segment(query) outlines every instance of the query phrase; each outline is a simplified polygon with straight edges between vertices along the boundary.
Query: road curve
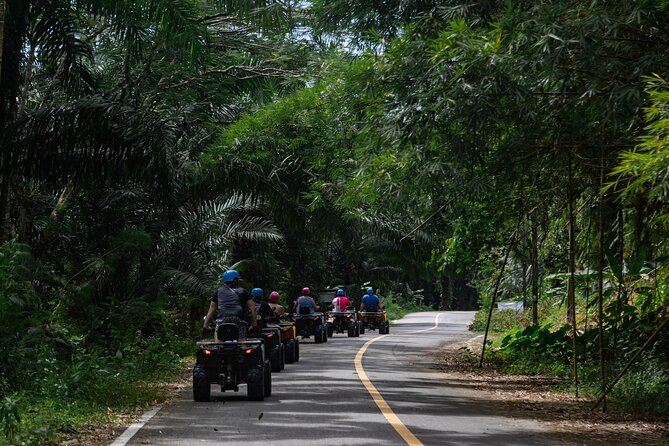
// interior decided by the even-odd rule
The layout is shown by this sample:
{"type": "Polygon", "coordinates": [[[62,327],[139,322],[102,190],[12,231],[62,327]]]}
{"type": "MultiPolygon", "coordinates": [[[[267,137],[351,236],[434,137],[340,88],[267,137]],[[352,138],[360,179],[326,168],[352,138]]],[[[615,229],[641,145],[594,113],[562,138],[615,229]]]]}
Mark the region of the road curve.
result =
{"type": "Polygon", "coordinates": [[[306,342],[301,345],[299,363],[286,365],[285,371],[273,375],[273,395],[262,402],[246,402],[244,387],[237,393],[221,393],[212,385],[212,403],[196,403],[192,401],[190,389],[157,413],[128,441],[128,445],[253,445],[376,445],[556,445],[560,443],[531,421],[510,418],[487,409],[485,394],[449,384],[440,373],[432,368],[432,358],[429,353],[444,344],[472,338],[466,327],[473,317],[473,312],[427,312],[411,314],[391,326],[391,333],[373,341],[359,357],[358,371],[362,371],[402,427],[389,422],[387,410],[383,413],[356,371],[355,358],[365,343],[379,336],[376,332],[368,332],[358,338],[349,338],[344,334],[335,334],[325,345],[306,342]],[[400,435],[403,428],[410,436],[400,435]]]}

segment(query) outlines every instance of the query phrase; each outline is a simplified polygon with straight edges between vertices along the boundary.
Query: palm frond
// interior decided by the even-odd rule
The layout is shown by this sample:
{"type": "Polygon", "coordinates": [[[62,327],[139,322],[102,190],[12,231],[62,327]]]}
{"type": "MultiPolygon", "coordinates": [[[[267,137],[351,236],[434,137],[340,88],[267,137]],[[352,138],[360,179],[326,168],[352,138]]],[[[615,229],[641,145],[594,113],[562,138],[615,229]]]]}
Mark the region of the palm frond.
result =
{"type": "Polygon", "coordinates": [[[8,146],[13,148],[13,169],[16,175],[26,178],[39,178],[51,181],[63,181],[74,177],[84,181],[125,181],[132,179],[142,182],[158,185],[167,191],[171,186],[170,182],[177,167],[175,150],[178,133],[172,124],[155,114],[141,111],[128,105],[98,97],[91,97],[66,104],[28,112],[9,124],[10,131],[6,133],[10,139],[8,146]]]}

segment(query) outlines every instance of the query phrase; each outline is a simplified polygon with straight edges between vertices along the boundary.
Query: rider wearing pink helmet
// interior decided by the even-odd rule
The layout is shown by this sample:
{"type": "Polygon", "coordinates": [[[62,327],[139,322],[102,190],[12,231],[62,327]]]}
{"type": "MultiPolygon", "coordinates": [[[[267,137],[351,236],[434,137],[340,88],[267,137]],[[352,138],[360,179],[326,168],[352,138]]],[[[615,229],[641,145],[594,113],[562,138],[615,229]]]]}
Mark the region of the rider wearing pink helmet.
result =
{"type": "Polygon", "coordinates": [[[277,291],[272,291],[269,295],[269,305],[272,309],[277,317],[280,318],[285,316],[285,308],[278,303],[280,295],[277,291]]]}
{"type": "Polygon", "coordinates": [[[300,308],[309,308],[309,313],[312,314],[317,311],[317,307],[314,299],[310,296],[311,292],[310,288],[304,287],[302,290],[302,295],[296,300],[294,310],[296,314],[301,314],[300,308]]]}

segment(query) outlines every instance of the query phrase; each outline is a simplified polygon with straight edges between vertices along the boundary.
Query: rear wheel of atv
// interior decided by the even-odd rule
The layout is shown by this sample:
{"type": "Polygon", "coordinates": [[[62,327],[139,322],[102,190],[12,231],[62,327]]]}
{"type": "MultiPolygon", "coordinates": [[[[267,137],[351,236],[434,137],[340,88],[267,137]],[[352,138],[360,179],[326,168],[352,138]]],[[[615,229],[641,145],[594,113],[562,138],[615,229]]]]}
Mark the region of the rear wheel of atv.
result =
{"type": "Polygon", "coordinates": [[[327,331],[324,326],[323,335],[323,342],[327,342],[328,340],[328,336],[327,331]]]}
{"type": "Polygon", "coordinates": [[[281,370],[284,370],[285,368],[286,359],[285,356],[285,346],[282,342],[280,345],[281,361],[281,370]]]}
{"type": "Polygon", "coordinates": [[[359,321],[360,327],[360,334],[363,335],[365,334],[365,326],[363,321],[359,321]]]}
{"type": "Polygon", "coordinates": [[[199,402],[206,402],[210,401],[210,385],[208,381],[205,368],[201,366],[196,365],[193,370],[193,397],[194,401],[199,402]]]}
{"type": "Polygon", "coordinates": [[[314,339],[315,343],[320,343],[324,342],[324,338],[325,332],[323,326],[319,325],[315,327],[314,339]]]}
{"type": "Polygon", "coordinates": [[[348,337],[355,337],[356,334],[355,325],[356,324],[352,323],[347,327],[348,337]]]}
{"type": "Polygon", "coordinates": [[[293,340],[294,344],[294,358],[295,362],[298,362],[299,360],[299,338],[298,340],[297,338],[293,340]]]}
{"type": "Polygon", "coordinates": [[[379,334],[387,334],[387,324],[385,321],[381,321],[379,324],[379,334]]]}
{"type": "Polygon", "coordinates": [[[334,328],[332,323],[328,322],[327,325],[327,333],[329,337],[332,337],[334,333],[334,328]]]}
{"type": "Polygon", "coordinates": [[[291,364],[295,362],[295,340],[289,340],[284,344],[285,350],[285,361],[287,364],[291,364]]]}
{"type": "Polygon", "coordinates": [[[358,321],[357,320],[354,324],[355,328],[355,337],[359,337],[361,333],[360,332],[360,322],[358,321]]]}
{"type": "Polygon", "coordinates": [[[247,376],[247,395],[249,400],[254,401],[264,401],[264,391],[265,393],[264,381],[265,371],[263,366],[253,366],[248,369],[247,376]]]}
{"type": "Polygon", "coordinates": [[[281,350],[280,346],[275,346],[271,351],[269,356],[269,360],[271,364],[271,371],[277,373],[281,371],[281,350]]]}
{"type": "Polygon", "coordinates": [[[271,396],[272,390],[272,385],[271,372],[270,365],[268,360],[265,360],[265,364],[263,368],[264,372],[264,396],[267,397],[271,396]]]}

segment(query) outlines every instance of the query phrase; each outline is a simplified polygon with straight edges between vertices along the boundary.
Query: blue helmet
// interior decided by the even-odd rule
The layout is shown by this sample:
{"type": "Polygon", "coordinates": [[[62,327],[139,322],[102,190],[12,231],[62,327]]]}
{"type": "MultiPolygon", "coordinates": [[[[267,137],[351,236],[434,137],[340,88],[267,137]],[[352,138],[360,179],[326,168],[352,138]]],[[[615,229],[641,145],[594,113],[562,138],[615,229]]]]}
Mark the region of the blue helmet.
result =
{"type": "Polygon", "coordinates": [[[344,290],[340,289],[338,289],[336,295],[339,296],[344,296],[344,290]]]}
{"type": "Polygon", "coordinates": [[[222,280],[226,283],[230,283],[234,281],[235,279],[239,279],[240,278],[240,274],[235,270],[230,269],[230,270],[225,271],[221,276],[222,280]]]}
{"type": "Polygon", "coordinates": [[[262,288],[253,288],[251,292],[251,295],[254,297],[261,297],[263,296],[263,292],[262,288]]]}
{"type": "Polygon", "coordinates": [[[368,287],[367,290],[367,294],[372,295],[374,293],[374,289],[372,287],[368,287]]]}

